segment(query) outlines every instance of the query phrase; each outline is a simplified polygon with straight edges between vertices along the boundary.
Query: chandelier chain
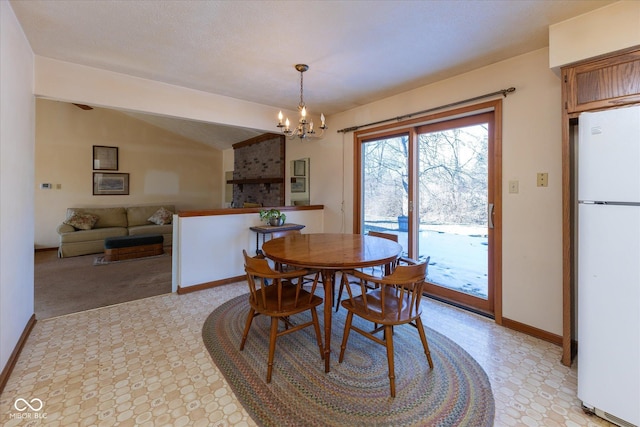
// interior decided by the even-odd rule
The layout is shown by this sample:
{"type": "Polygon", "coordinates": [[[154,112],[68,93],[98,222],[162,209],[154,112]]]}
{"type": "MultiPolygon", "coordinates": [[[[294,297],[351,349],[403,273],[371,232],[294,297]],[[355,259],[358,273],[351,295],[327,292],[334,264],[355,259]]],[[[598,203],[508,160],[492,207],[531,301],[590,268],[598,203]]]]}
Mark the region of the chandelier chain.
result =
{"type": "Polygon", "coordinates": [[[303,98],[303,77],[304,73],[302,70],[300,73],[300,101],[299,108],[301,109],[305,106],[303,98]]]}

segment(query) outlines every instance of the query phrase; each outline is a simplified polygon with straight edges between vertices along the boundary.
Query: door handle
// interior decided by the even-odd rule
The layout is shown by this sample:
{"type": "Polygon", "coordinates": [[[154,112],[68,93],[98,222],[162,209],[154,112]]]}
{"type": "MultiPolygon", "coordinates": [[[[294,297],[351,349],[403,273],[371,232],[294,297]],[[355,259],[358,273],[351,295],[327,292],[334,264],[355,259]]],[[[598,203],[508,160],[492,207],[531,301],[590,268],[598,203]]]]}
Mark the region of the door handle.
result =
{"type": "Polygon", "coordinates": [[[493,217],[494,211],[494,205],[493,203],[489,203],[488,206],[488,228],[490,229],[494,229],[493,217]]]}

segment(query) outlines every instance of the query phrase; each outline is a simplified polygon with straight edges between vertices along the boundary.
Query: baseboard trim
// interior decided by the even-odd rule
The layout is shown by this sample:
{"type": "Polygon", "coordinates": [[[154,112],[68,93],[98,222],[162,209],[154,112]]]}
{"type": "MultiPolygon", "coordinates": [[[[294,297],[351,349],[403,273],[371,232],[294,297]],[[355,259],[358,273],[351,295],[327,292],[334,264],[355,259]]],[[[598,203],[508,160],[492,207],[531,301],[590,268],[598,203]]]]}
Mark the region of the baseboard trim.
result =
{"type": "Polygon", "coordinates": [[[220,280],[214,281],[186,287],[182,287],[178,286],[177,293],[181,295],[202,290],[213,288],[219,286],[225,285],[242,281],[246,279],[246,275],[240,275],[242,276],[237,276],[220,280]]]}
{"type": "Polygon", "coordinates": [[[36,322],[35,312],[31,317],[27,323],[23,332],[12,353],[9,358],[5,367],[0,374],[0,393],[3,392],[10,375],[14,368],[20,354],[36,322]]]}
{"type": "Polygon", "coordinates": [[[562,347],[562,336],[550,333],[550,332],[539,329],[532,326],[528,325],[503,317],[503,321],[502,326],[509,328],[514,330],[543,340],[562,347]]]}
{"type": "Polygon", "coordinates": [[[42,252],[53,251],[57,251],[58,249],[58,247],[45,247],[41,248],[35,248],[35,252],[42,252]]]}

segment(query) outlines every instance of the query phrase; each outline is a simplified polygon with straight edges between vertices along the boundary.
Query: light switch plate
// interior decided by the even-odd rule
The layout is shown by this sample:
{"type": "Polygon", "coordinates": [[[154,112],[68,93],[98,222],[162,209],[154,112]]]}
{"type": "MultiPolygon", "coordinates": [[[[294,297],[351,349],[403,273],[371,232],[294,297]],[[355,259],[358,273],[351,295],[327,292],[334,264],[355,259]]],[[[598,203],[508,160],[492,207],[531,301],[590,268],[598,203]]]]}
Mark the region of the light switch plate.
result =
{"type": "Polygon", "coordinates": [[[510,181],[509,182],[509,193],[517,194],[519,191],[519,181],[517,180],[512,180],[510,181]]]}

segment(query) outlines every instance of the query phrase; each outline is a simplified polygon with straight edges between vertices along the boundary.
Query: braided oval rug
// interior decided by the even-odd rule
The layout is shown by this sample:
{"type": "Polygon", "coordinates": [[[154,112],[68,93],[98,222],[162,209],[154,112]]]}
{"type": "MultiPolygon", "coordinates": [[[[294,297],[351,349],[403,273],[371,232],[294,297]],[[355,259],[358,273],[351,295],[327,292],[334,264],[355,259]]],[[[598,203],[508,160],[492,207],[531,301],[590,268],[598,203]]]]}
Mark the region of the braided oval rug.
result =
{"type": "MultiPolygon", "coordinates": [[[[248,311],[248,294],[227,301],[212,312],[206,320],[202,331],[204,344],[241,403],[258,425],[271,426],[493,426],[495,406],[490,384],[485,372],[469,354],[451,340],[431,329],[425,328],[435,368],[430,370],[416,330],[407,324],[394,329],[396,397],[390,398],[386,348],[351,331],[343,363],[337,363],[346,312],[343,308],[333,315],[333,323],[331,372],[325,374],[312,326],[278,338],[271,384],[266,384],[266,372],[270,319],[263,316],[255,317],[244,349],[241,353],[239,347],[248,311]]],[[[311,316],[307,313],[291,318],[294,323],[308,320],[311,316]]],[[[354,325],[359,319],[364,329],[372,329],[354,315],[354,325]]],[[[322,305],[318,315],[322,323],[322,305]]]]}

